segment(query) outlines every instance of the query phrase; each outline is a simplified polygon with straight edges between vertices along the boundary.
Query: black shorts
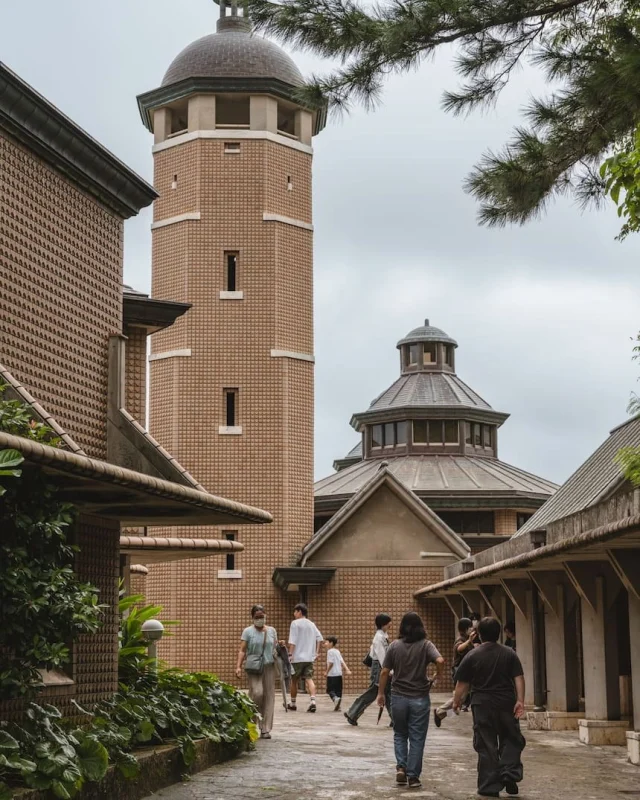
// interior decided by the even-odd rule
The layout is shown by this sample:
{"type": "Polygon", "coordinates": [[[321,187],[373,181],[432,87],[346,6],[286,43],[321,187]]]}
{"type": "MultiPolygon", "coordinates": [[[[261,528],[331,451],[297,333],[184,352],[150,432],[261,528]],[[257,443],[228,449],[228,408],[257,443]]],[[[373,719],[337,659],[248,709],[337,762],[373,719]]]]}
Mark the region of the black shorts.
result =
{"type": "Polygon", "coordinates": [[[327,676],[327,694],[333,697],[342,697],[343,683],[343,676],[327,676]]]}

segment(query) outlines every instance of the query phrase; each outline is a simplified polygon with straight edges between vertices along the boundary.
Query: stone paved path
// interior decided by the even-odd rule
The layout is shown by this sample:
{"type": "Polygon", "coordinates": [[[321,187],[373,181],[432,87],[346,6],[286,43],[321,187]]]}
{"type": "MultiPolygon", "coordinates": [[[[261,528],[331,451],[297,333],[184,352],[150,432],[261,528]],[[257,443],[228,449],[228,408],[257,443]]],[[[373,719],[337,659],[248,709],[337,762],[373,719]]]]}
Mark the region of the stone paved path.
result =
{"type": "MultiPolygon", "coordinates": [[[[412,798],[441,798],[445,800],[469,800],[475,797],[475,754],[472,749],[470,713],[446,719],[441,729],[430,727],[425,755],[422,789],[410,791],[394,787],[394,763],[391,731],[382,719],[378,728],[374,722],[378,710],[370,706],[356,729],[348,725],[342,714],[334,712],[327,699],[322,698],[318,713],[311,715],[302,710],[287,714],[280,708],[271,740],[257,742],[256,751],[193,776],[191,781],[161,791],[146,800],[322,800],[395,800],[406,795],[412,798]]],[[[551,798],[575,798],[581,800],[640,800],[640,769],[626,762],[626,748],[596,748],[580,745],[576,733],[524,732],[528,742],[524,755],[525,773],[520,796],[525,800],[547,800],[551,798]]]]}

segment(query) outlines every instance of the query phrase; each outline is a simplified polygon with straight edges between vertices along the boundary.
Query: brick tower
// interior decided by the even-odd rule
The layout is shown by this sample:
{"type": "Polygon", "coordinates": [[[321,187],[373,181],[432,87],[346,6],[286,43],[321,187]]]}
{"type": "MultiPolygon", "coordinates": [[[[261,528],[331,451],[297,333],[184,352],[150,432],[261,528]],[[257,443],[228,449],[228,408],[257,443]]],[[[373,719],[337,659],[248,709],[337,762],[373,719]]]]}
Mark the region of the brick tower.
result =
{"type": "Polygon", "coordinates": [[[324,115],[300,107],[295,96],[303,78],[292,60],[276,45],[254,34],[236,0],[221,0],[217,32],[188,45],[172,62],[160,87],[137,98],[144,122],[154,135],[155,188],[159,194],[153,214],[152,296],[190,303],[193,308],[170,329],[155,334],[152,340],[150,426],[152,433],[209,491],[267,509],[275,519],[269,527],[190,528],[191,535],[237,538],[247,546],[241,555],[152,566],[146,585],[147,598],[164,606],[166,617],[181,620],[177,635],[167,641],[163,656],[175,665],[214,671],[228,679],[232,677],[240,632],[247,623],[252,603],[265,603],[269,621],[285,636],[292,604],[270,581],[275,564],[293,563],[313,530],[313,419],[312,214],[311,210],[312,136],[324,127],[324,115]]]}

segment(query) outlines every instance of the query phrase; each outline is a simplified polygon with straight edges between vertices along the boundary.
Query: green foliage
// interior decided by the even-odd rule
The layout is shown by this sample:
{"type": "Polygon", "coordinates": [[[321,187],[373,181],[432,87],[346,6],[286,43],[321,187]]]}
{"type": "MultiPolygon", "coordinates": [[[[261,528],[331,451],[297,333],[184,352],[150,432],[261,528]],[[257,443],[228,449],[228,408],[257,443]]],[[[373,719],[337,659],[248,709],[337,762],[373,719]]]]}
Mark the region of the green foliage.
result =
{"type": "MultiPolygon", "coordinates": [[[[122,596],[119,603],[119,610],[121,617],[118,665],[119,681],[126,683],[134,682],[149,671],[155,669],[155,660],[148,657],[148,644],[142,634],[142,627],[143,623],[158,616],[162,610],[161,606],[147,605],[139,608],[139,604],[145,600],[142,595],[122,596]]],[[[170,635],[166,629],[178,622],[162,620],[166,635],[170,635]]]]}
{"type": "Polygon", "coordinates": [[[618,216],[625,220],[618,238],[623,241],[629,233],[634,233],[640,231],[640,129],[638,129],[629,144],[603,163],[600,170],[600,176],[605,182],[605,192],[617,206],[618,216]]]}
{"type": "Polygon", "coordinates": [[[524,110],[525,125],[517,126],[510,142],[500,153],[487,153],[470,175],[466,187],[480,202],[480,222],[491,226],[525,222],[541,212],[555,195],[570,193],[582,204],[603,199],[605,184],[598,172],[601,164],[613,147],[622,145],[640,123],[640,15],[635,0],[621,0],[617,3],[598,0],[410,0],[373,3],[357,0],[245,0],[255,26],[288,42],[343,63],[327,76],[316,77],[299,93],[300,100],[313,108],[325,103],[337,110],[347,108],[353,100],[370,105],[378,100],[386,75],[414,70],[440,47],[456,43],[455,66],[463,81],[460,90],[444,94],[444,109],[462,114],[495,103],[514,70],[526,62],[543,71],[550,88],[545,97],[531,98],[524,110]]]}
{"type": "Polygon", "coordinates": [[[87,781],[97,782],[103,778],[108,768],[108,752],[95,735],[82,729],[69,729],[64,725],[59,709],[49,705],[41,706],[31,703],[23,723],[4,723],[0,735],[0,800],[13,798],[12,787],[22,785],[31,788],[50,791],[52,796],[64,800],[74,797],[87,781]]]}
{"type": "MultiPolygon", "coordinates": [[[[25,461],[18,451],[9,449],[0,451],[0,478],[11,477],[20,477],[22,473],[20,469],[16,469],[25,461]]],[[[0,484],[0,498],[6,493],[6,488],[0,484]]]]}
{"type": "Polygon", "coordinates": [[[8,388],[4,383],[0,388],[0,430],[9,434],[26,438],[57,447],[61,445],[61,439],[57,437],[51,428],[45,424],[34,419],[30,408],[24,403],[18,400],[11,401],[2,399],[8,388]]]}
{"type": "MultiPolygon", "coordinates": [[[[95,632],[100,627],[101,611],[96,587],[79,581],[72,568],[77,549],[67,543],[67,533],[74,520],[73,508],[60,500],[56,489],[48,483],[39,469],[16,470],[23,460],[15,450],[0,451],[0,629],[0,700],[30,695],[42,686],[38,668],[50,669],[64,667],[70,660],[69,644],[78,634],[95,632]]],[[[51,444],[57,441],[48,428],[30,419],[27,407],[20,403],[0,399],[0,430],[51,444]]]]}
{"type": "Polygon", "coordinates": [[[111,700],[101,703],[90,713],[85,711],[91,718],[91,731],[107,749],[111,758],[126,777],[134,777],[137,772],[136,762],[129,756],[132,750],[140,746],[178,741],[185,766],[190,766],[195,757],[194,741],[201,739],[237,746],[248,740],[253,741],[259,736],[253,720],[257,710],[246,694],[206,673],[189,673],[174,669],[164,669],[157,674],[146,672],[131,686],[121,683],[120,690],[111,700]]]}

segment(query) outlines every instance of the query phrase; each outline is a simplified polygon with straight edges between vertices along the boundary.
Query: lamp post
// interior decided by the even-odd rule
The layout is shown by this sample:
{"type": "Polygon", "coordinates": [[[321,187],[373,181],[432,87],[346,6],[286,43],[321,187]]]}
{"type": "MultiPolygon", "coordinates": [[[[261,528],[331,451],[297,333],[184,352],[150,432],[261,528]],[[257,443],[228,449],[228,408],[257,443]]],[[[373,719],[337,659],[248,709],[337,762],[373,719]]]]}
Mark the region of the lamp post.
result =
{"type": "Polygon", "coordinates": [[[152,619],[144,622],[141,627],[141,631],[144,638],[148,645],[148,650],[149,656],[154,662],[154,669],[156,673],[158,669],[157,646],[157,642],[163,637],[164,627],[160,620],[152,619]]]}

